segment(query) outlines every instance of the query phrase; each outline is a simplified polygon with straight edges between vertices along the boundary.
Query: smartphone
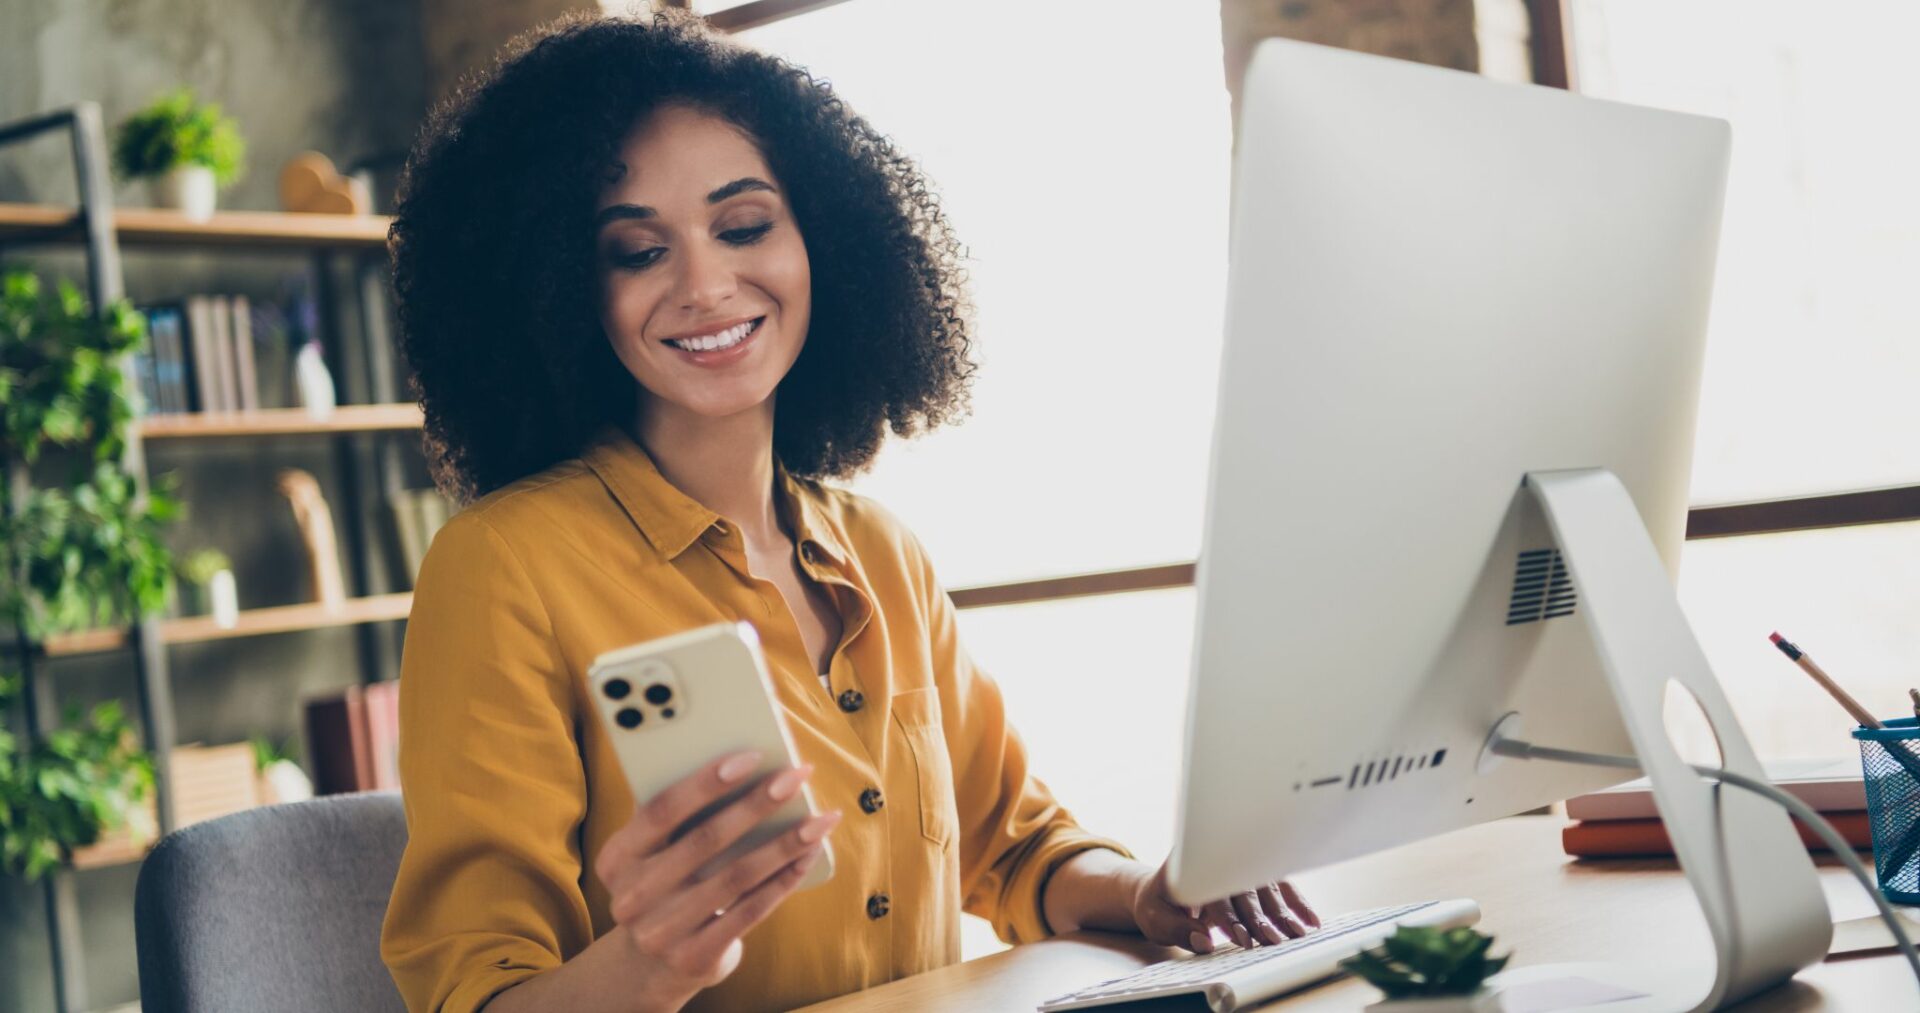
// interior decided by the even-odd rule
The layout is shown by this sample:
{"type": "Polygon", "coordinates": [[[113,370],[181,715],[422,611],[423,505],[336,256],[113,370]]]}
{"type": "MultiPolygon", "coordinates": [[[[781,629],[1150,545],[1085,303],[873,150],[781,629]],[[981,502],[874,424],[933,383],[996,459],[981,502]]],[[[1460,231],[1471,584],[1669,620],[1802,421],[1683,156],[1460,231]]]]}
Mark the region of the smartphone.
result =
{"type": "MultiPolygon", "coordinates": [[[[691,817],[671,834],[673,840],[764,782],[767,777],[798,762],[753,626],[745,622],[723,622],[600,654],[589,668],[588,680],[595,707],[638,805],[722,755],[745,750],[759,750],[762,764],[735,789],[691,817]]],[[[808,784],[799,793],[695,873],[701,879],[733,859],[788,830],[818,811],[808,784]]],[[[797,890],[819,885],[832,877],[831,842],[823,842],[821,855],[797,890]]]]}

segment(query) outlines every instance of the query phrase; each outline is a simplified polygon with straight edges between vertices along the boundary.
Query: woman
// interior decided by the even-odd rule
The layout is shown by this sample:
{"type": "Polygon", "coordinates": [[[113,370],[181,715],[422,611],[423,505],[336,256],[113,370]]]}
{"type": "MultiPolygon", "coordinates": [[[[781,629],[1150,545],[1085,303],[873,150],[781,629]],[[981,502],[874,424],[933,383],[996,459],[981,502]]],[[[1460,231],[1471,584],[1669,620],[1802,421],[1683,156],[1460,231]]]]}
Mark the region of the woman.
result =
{"type": "Polygon", "coordinates": [[[960,414],[972,366],[957,244],[917,168],[805,72],[715,37],[693,16],[670,14],[635,20],[570,18],[517,41],[495,70],[435,113],[409,163],[392,236],[404,346],[426,414],[429,447],[441,486],[470,505],[439,534],[418,578],[402,670],[402,769],[410,837],[383,931],[382,952],[411,1008],[441,1010],[782,1010],[957,961],[960,911],[986,916],[1009,943],[1085,928],[1137,931],[1158,942],[1210,950],[1215,927],[1243,946],[1283,940],[1316,921],[1288,886],[1276,883],[1195,912],[1173,905],[1155,868],[1080,828],[1031,773],[995,687],[958,645],[953,611],[914,535],[874,502],[818,481],[849,476],[871,462],[887,430],[906,437],[960,414]],[[669,831],[726,791],[752,758],[728,756],[637,806],[584,696],[582,673],[599,652],[714,621],[754,622],[802,762],[670,844],[669,831]],[[690,873],[808,781],[824,814],[697,882],[690,873]],[[792,892],[830,837],[837,871],[823,887],[792,892]]]}

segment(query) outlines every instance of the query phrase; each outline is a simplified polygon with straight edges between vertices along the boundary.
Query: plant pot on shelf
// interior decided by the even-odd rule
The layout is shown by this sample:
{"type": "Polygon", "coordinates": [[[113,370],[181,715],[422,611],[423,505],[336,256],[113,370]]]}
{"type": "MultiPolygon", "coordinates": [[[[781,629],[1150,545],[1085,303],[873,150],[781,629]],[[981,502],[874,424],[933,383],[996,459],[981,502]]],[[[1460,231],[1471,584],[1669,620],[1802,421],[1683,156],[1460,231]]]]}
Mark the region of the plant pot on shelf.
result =
{"type": "Polygon", "coordinates": [[[204,222],[213,215],[216,205],[216,181],[214,171],[211,167],[200,165],[179,165],[158,176],[150,177],[148,183],[151,202],[158,208],[179,210],[188,218],[204,222]]]}
{"type": "Polygon", "coordinates": [[[1497,1013],[1501,1009],[1497,990],[1483,987],[1472,994],[1457,996],[1415,997],[1381,1000],[1365,1007],[1365,1013],[1497,1013]]]}

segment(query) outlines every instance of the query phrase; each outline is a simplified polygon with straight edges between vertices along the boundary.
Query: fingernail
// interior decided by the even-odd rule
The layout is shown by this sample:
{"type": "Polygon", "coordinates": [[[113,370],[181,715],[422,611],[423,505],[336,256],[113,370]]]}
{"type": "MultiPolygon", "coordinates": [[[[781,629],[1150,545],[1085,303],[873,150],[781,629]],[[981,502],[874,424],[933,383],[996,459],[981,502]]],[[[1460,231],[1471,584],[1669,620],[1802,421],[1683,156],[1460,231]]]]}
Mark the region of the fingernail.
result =
{"type": "Polygon", "coordinates": [[[718,768],[718,775],[723,782],[732,782],[740,780],[757,767],[762,757],[758,751],[750,751],[730,758],[718,768]]]}
{"type": "Polygon", "coordinates": [[[809,821],[800,829],[799,836],[803,842],[810,843],[817,841],[840,821],[839,810],[821,816],[809,821]]]}
{"type": "Polygon", "coordinates": [[[1192,931],[1189,938],[1189,948],[1198,953],[1206,953],[1211,951],[1211,941],[1207,934],[1197,931],[1192,931]]]}
{"type": "Polygon", "coordinates": [[[803,766],[784,772],[776,777],[769,785],[768,790],[770,798],[779,801],[788,799],[796,793],[801,783],[812,769],[810,765],[803,766]]]}

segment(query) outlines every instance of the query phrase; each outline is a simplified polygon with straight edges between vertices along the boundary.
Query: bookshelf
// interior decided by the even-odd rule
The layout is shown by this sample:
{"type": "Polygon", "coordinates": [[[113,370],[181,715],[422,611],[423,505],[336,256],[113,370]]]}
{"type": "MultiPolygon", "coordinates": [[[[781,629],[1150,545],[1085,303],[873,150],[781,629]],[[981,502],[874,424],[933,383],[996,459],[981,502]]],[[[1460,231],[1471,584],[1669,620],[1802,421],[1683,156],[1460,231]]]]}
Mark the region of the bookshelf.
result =
{"type": "Polygon", "coordinates": [[[415,403],[372,405],[342,405],[325,418],[314,418],[303,409],[269,409],[247,412],[209,412],[156,415],[142,419],[137,427],[145,440],[296,435],[334,435],[359,432],[418,430],[423,426],[422,411],[415,403]]]}
{"type": "MultiPolygon", "coordinates": [[[[411,608],[412,593],[402,592],[348,599],[333,607],[319,602],[243,610],[233,627],[221,627],[208,615],[161,620],[158,624],[159,640],[165,646],[405,619],[411,608]]],[[[53,636],[40,645],[47,657],[66,657],[122,649],[129,645],[127,630],[108,629],[53,636]]]]}
{"type": "MultiPolygon", "coordinates": [[[[317,337],[343,403],[322,418],[300,408],[147,415],[132,426],[123,466],[146,491],[148,444],[292,437],[325,439],[332,444],[336,494],[332,504],[340,548],[347,559],[347,599],[334,605],[312,602],[244,610],[233,625],[223,628],[210,616],[144,619],[131,627],[62,634],[36,644],[16,636],[16,665],[24,678],[27,746],[59,723],[52,664],[66,657],[125,655],[136,678],[140,728],[156,769],[155,811],[162,836],[176,827],[176,803],[170,777],[176,735],[168,651],[176,645],[342,627],[356,630],[356,682],[378,682],[398,661],[397,621],[407,618],[412,593],[373,586],[411,578],[404,565],[376,565],[368,502],[391,502],[405,490],[405,453],[418,454],[423,420],[419,406],[401,401],[387,308],[387,216],[226,211],[196,222],[175,211],[113,207],[100,111],[96,103],[87,102],[0,126],[0,146],[52,133],[71,136],[79,208],[0,202],[0,253],[36,248],[79,248],[85,252],[88,297],[99,308],[125,293],[120,250],[146,248],[153,254],[304,255],[317,313],[317,337]],[[350,343],[340,317],[341,304],[357,306],[357,341],[350,343]],[[345,292],[334,277],[339,266],[349,267],[353,283],[345,292]]],[[[86,1009],[76,869],[121,866],[141,861],[142,849],[130,848],[123,854],[95,854],[83,865],[59,870],[45,880],[46,919],[57,1009],[62,1013],[86,1009]]],[[[268,473],[288,448],[265,441],[246,449],[268,473]]],[[[129,384],[139,389],[130,364],[129,384]]]]}
{"type": "MultiPolygon", "coordinates": [[[[391,219],[380,215],[337,215],[248,211],[218,211],[207,222],[195,221],[174,210],[118,208],[110,210],[112,228],[121,247],[180,246],[198,249],[229,248],[256,250],[277,248],[298,250],[333,249],[384,251],[391,219]]],[[[85,212],[63,207],[32,204],[0,203],[0,244],[31,242],[84,242],[86,226],[85,212]]]]}

